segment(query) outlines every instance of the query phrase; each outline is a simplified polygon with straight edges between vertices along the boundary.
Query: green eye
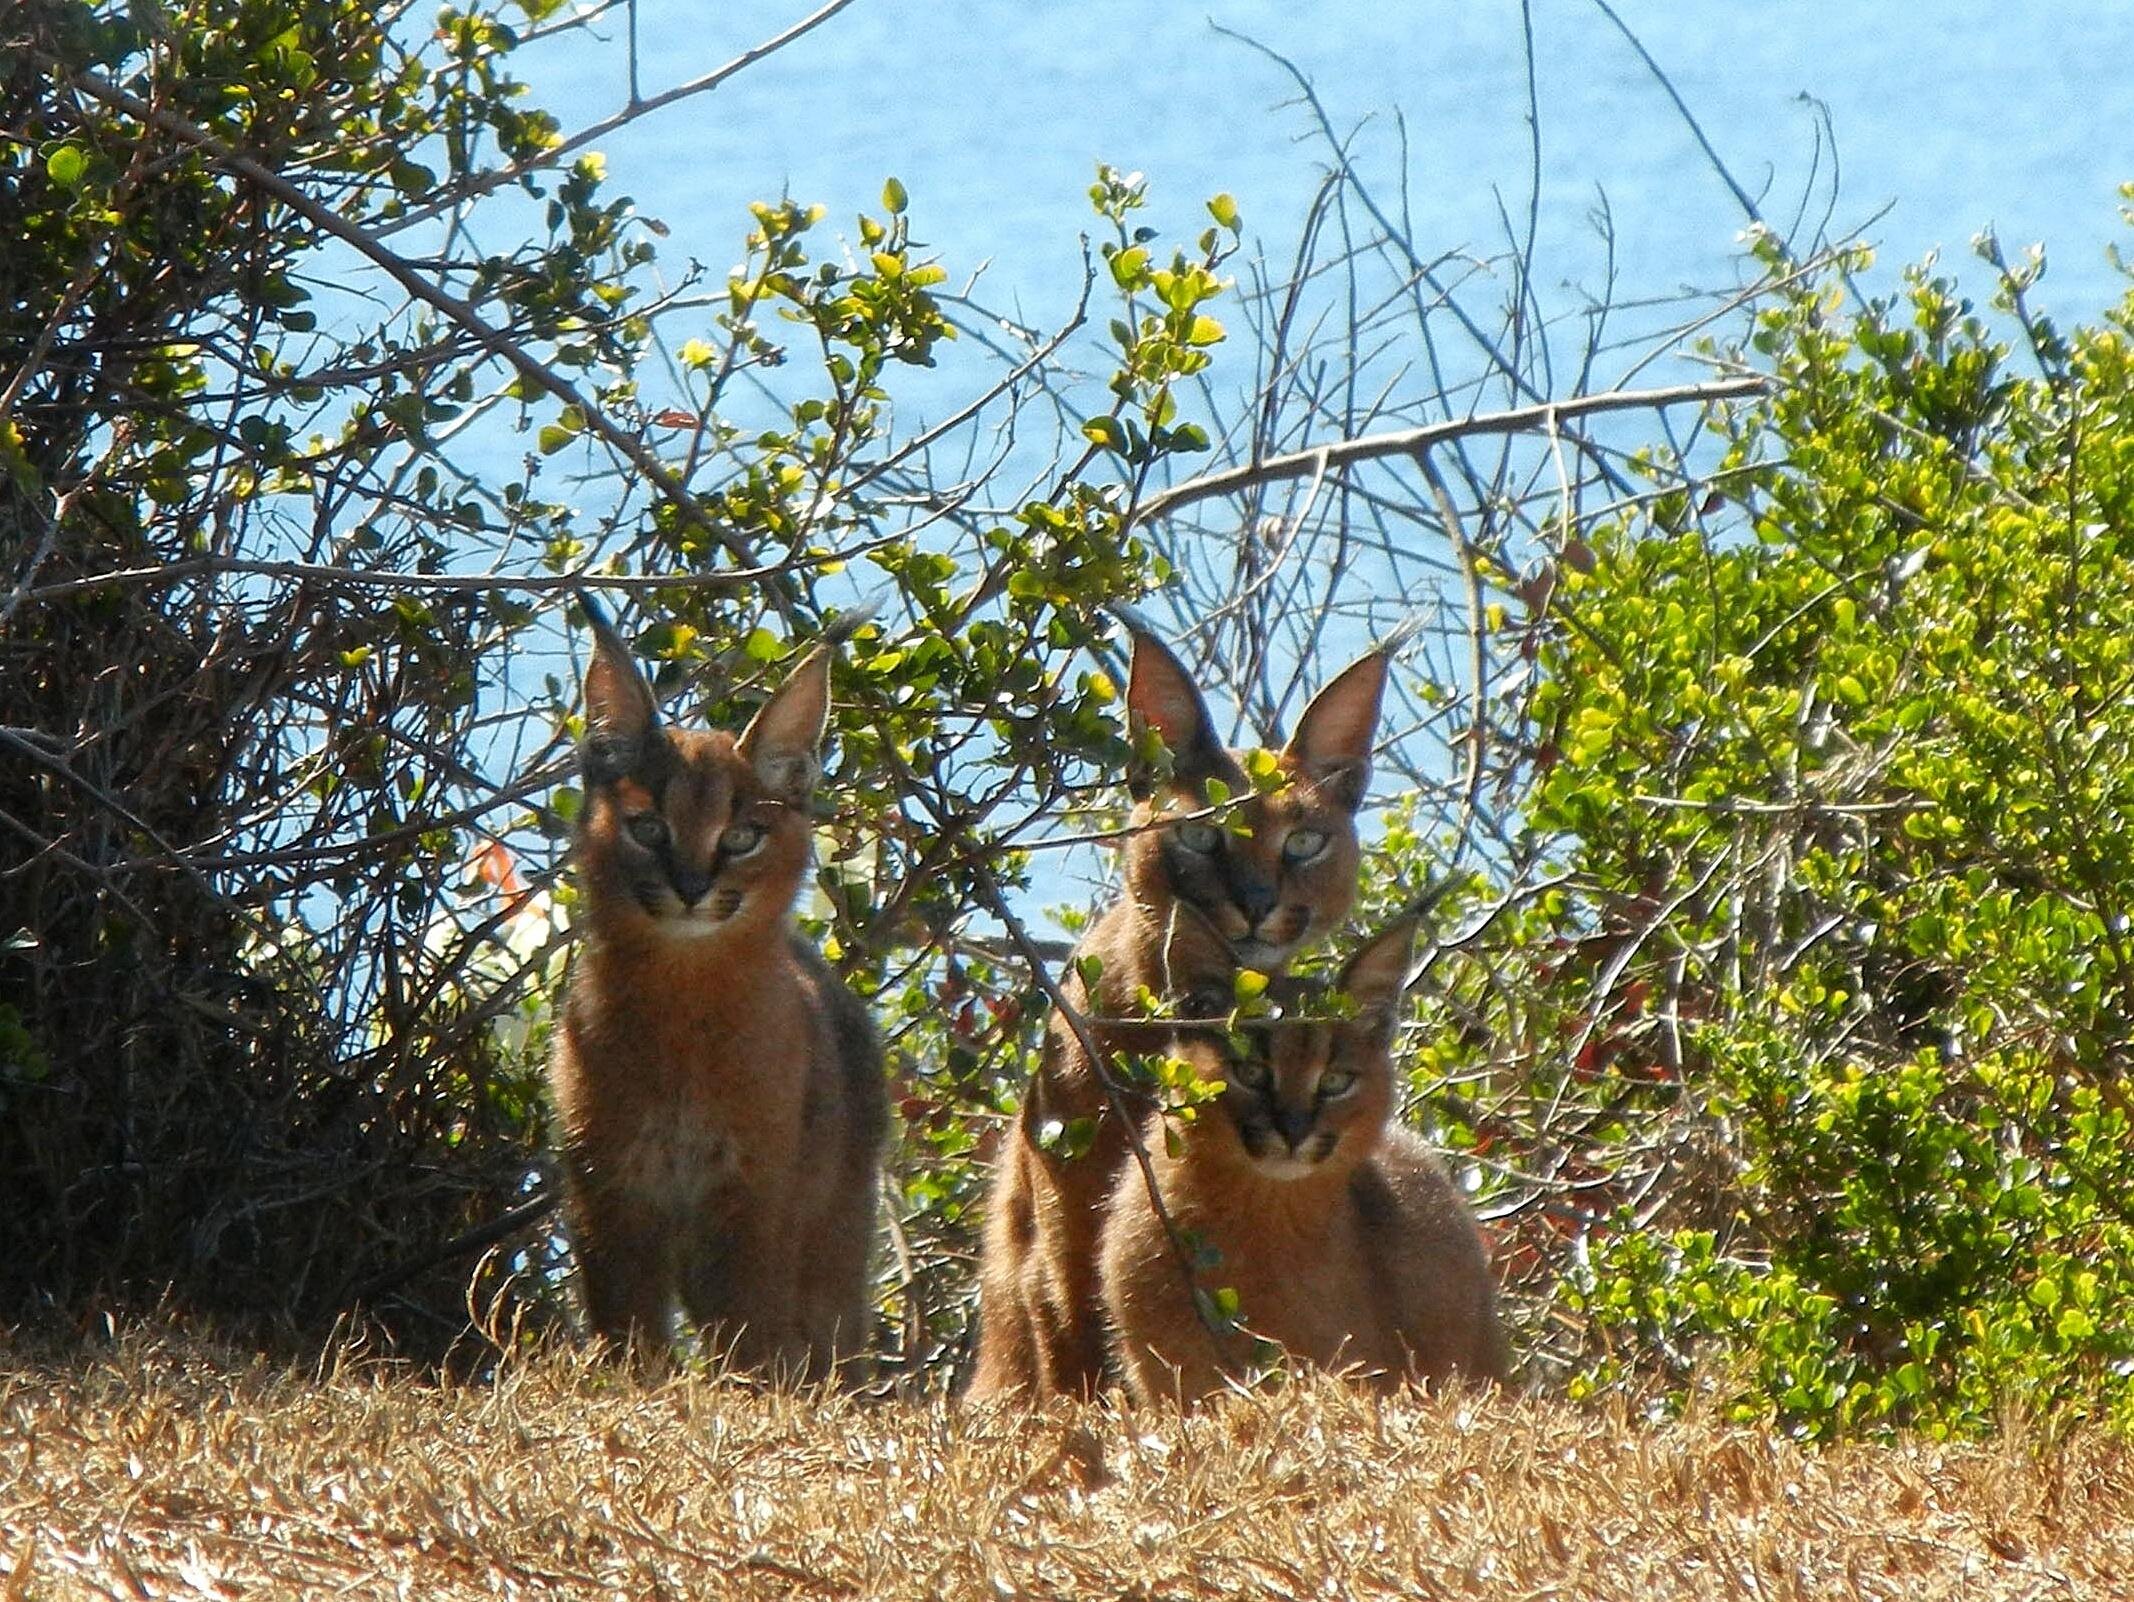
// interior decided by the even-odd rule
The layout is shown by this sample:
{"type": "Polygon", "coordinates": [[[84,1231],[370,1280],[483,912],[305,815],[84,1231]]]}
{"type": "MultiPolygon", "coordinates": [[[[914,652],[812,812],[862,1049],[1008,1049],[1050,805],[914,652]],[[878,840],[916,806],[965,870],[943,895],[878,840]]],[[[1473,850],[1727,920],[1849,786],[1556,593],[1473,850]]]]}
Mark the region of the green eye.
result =
{"type": "Polygon", "coordinates": [[[741,824],[730,828],[722,835],[720,845],[722,853],[729,857],[742,857],[750,854],[761,845],[765,831],[759,826],[752,824],[741,824]]]}
{"type": "Polygon", "coordinates": [[[1354,1072],[1343,1070],[1327,1070],[1320,1075],[1317,1085],[1317,1096],[1324,1100],[1337,1099],[1350,1093],[1356,1087],[1358,1076],[1354,1072]]]}
{"type": "Polygon", "coordinates": [[[659,814],[647,812],[637,814],[628,818],[626,827],[632,839],[647,849],[656,849],[668,839],[668,825],[659,814]]]}
{"type": "Polygon", "coordinates": [[[1329,836],[1323,831],[1312,829],[1298,829],[1288,834],[1283,845],[1283,858],[1289,863],[1298,864],[1314,859],[1325,851],[1329,843],[1329,836]]]}
{"type": "Polygon", "coordinates": [[[1209,823],[1202,821],[1190,821],[1177,825],[1173,832],[1178,842],[1187,849],[1197,854],[1211,855],[1219,848],[1221,840],[1221,830],[1209,823]]]}
{"type": "Polygon", "coordinates": [[[1270,1081],[1269,1069],[1265,1063],[1253,1058],[1238,1058],[1230,1061],[1225,1067],[1225,1077],[1228,1081],[1249,1089],[1264,1089],[1270,1081]]]}

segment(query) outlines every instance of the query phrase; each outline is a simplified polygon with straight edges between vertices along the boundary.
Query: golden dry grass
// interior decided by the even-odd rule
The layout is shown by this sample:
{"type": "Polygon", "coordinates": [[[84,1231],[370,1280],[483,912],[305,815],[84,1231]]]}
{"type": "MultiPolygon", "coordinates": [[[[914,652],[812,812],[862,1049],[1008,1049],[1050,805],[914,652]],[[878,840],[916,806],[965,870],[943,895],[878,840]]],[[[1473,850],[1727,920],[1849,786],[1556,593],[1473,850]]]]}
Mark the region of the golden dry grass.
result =
{"type": "Polygon", "coordinates": [[[687,1378],[639,1387],[557,1355],[514,1365],[493,1385],[437,1385],[354,1363],[322,1377],[235,1360],[179,1339],[133,1339],[94,1358],[50,1361],[0,1346],[0,1597],[1015,1597],[1957,1598],[2122,1596],[2134,1577],[2134,1460],[2118,1441],[2084,1433],[2048,1450],[2027,1436],[1978,1445],[1802,1451],[1757,1432],[1695,1423],[1648,1425],[1533,1399],[1455,1397],[1389,1406],[1327,1382],[1228,1402],[1196,1418],[1066,1406],[1034,1418],[921,1405],[768,1395],[687,1378]]]}

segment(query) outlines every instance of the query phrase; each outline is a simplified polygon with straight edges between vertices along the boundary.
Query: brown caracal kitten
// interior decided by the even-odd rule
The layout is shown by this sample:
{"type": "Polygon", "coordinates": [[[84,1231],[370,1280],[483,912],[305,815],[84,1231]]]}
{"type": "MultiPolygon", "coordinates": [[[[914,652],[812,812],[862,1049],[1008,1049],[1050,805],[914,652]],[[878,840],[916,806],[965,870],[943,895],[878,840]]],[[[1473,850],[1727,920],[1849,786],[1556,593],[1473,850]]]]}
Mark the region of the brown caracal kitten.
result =
{"type": "Polygon", "coordinates": [[[1455,1377],[1501,1382],[1509,1366],[1489,1264],[1473,1217],[1434,1152],[1397,1119],[1391,1038],[1411,959],[1415,923],[1405,919],[1358,951],[1336,981],[1358,1010],[1349,1018],[1297,1018],[1178,1029],[1174,1047],[1202,1079],[1225,1087],[1179,1130],[1173,1156],[1155,1119],[1146,1134],[1157,1187],[1173,1226],[1215,1249],[1220,1261],[1186,1273],[1135,1166],[1121,1171],[1107,1211],[1101,1250],[1102,1297],[1129,1389],[1137,1401],[1196,1400],[1250,1374],[1260,1353],[1358,1374],[1382,1389],[1455,1377]],[[1216,1333],[1213,1296],[1224,1287],[1237,1292],[1240,1326],[1216,1333]]]}
{"type": "MultiPolygon", "coordinates": [[[[1234,964],[1278,974],[1297,951],[1339,925],[1354,900],[1360,855],[1354,817],[1365,795],[1388,658],[1376,649],[1351,665],[1313,699],[1279,760],[1280,786],[1258,794],[1238,755],[1220,745],[1199,691],[1175,657],[1151,636],[1136,630],[1126,700],[1130,731],[1139,751],[1146,733],[1158,735],[1172,757],[1168,774],[1130,769],[1133,829],[1124,846],[1123,893],[1086,933],[1075,953],[1102,963],[1092,994],[1070,962],[1061,990],[1074,1009],[1096,1018],[1132,1015],[1139,990],[1168,994],[1166,952],[1182,913],[1217,934],[1234,964]],[[1209,780],[1221,781],[1235,801],[1207,816],[1209,780]]],[[[1035,1402],[1058,1393],[1092,1394],[1104,1380],[1105,1344],[1095,1279],[1101,1206],[1130,1150],[1125,1129],[1074,1030],[1056,1013],[991,1186],[982,1259],[979,1347],[969,1395],[977,1400],[1018,1393],[1035,1402]],[[1047,1147],[1061,1131],[1090,1134],[1085,1150],[1070,1157],[1047,1147]]],[[[1106,1054],[1123,1048],[1122,1034],[1099,1028],[1093,1038],[1106,1054]]]]}
{"type": "Polygon", "coordinates": [[[585,680],[584,805],[575,848],[582,934],[550,1070],[562,1133],[569,1221],[591,1330],[616,1350],[663,1356],[677,1299],[711,1346],[749,1367],[809,1380],[828,1378],[863,1348],[869,1329],[868,1262],[876,1224],[876,1177],[888,1117],[879,1046],[866,1009],[787,922],[811,855],[810,803],[829,704],[830,643],[806,656],[741,734],[668,728],[621,639],[589,605],[597,642],[585,680]]]}

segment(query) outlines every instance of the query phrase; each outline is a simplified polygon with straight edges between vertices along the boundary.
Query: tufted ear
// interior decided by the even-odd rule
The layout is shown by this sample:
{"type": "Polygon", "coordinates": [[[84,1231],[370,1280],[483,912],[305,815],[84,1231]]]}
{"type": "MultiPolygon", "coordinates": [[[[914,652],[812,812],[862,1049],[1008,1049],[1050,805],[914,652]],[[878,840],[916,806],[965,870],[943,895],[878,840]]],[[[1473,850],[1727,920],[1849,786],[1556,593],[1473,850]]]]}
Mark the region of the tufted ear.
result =
{"type": "Polygon", "coordinates": [[[1286,750],[1298,770],[1351,813],[1360,807],[1368,787],[1373,745],[1390,658],[1383,648],[1375,648],[1340,672],[1308,705],[1286,750]]]}
{"type": "Polygon", "coordinates": [[[586,734],[580,757],[590,778],[613,777],[633,767],[644,741],[658,723],[657,704],[651,688],[634,663],[628,647],[600,607],[585,595],[579,599],[594,634],[594,652],[584,676],[586,734]]]}
{"type": "Polygon", "coordinates": [[[736,744],[739,754],[748,761],[771,794],[794,805],[806,802],[821,775],[819,753],[828,717],[832,647],[825,645],[814,650],[796,667],[754,717],[736,744]]]}
{"type": "Polygon", "coordinates": [[[1343,966],[1336,986],[1351,997],[1365,1014],[1383,1012],[1389,1015],[1397,1008],[1413,978],[1414,948],[1419,919],[1411,915],[1400,919],[1366,943],[1343,966]]]}
{"type": "Polygon", "coordinates": [[[1234,767],[1217,738],[1198,688],[1170,650],[1144,630],[1131,630],[1132,650],[1126,701],[1130,737],[1138,751],[1130,760],[1127,776],[1130,790],[1138,798],[1145,798],[1156,789],[1157,777],[1138,756],[1144,731],[1154,731],[1172,755],[1174,776],[1189,785],[1211,776],[1228,776],[1234,767]]]}

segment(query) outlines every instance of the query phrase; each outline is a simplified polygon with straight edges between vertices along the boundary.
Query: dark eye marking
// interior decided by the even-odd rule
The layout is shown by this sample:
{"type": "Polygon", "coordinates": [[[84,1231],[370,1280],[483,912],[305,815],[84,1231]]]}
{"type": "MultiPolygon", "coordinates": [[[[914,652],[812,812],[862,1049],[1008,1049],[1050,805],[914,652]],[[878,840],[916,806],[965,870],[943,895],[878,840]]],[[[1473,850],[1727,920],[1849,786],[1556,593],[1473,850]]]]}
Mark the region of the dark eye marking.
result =
{"type": "Polygon", "coordinates": [[[1230,1060],[1225,1067],[1225,1079],[1249,1089],[1265,1089],[1271,1082],[1271,1074],[1267,1064],[1257,1058],[1239,1057],[1230,1060]]]}
{"type": "Polygon", "coordinates": [[[627,829],[633,840],[647,849],[657,849],[669,839],[669,829],[664,817],[652,812],[642,812],[630,816],[626,822],[627,829]]]}

